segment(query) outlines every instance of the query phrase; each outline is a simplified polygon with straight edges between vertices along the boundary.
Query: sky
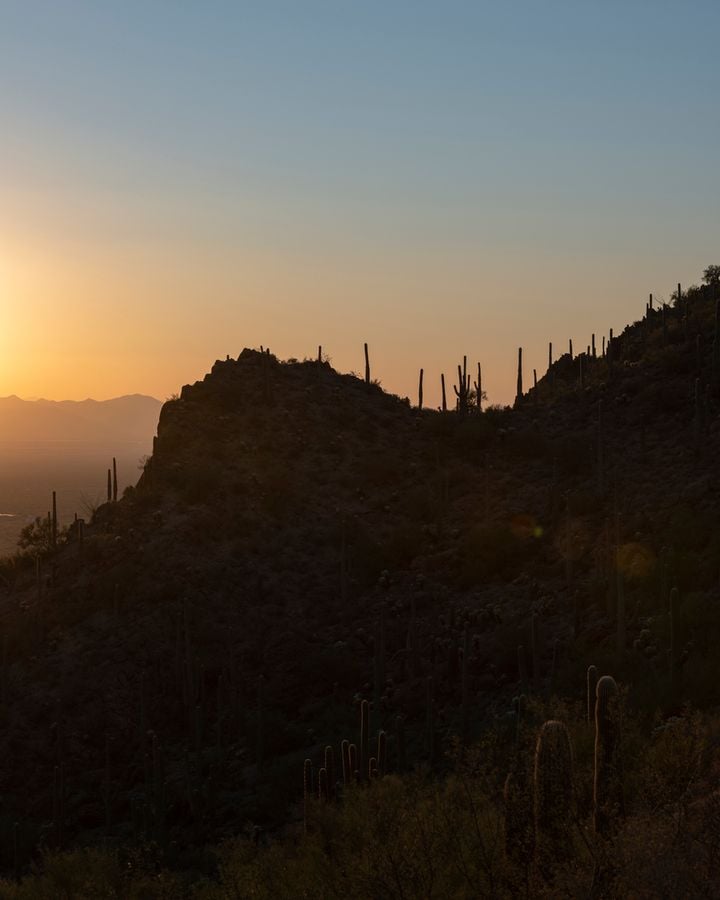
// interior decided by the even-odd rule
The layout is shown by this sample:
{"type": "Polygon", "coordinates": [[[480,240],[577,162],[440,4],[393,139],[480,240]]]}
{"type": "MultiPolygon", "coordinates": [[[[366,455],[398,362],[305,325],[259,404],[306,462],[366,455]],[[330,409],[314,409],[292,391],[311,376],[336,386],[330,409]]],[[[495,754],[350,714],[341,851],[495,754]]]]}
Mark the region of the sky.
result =
{"type": "Polygon", "coordinates": [[[515,392],[517,348],[523,346],[526,384],[546,368],[547,344],[579,347],[642,316],[649,292],[667,299],[677,283],[698,283],[707,264],[720,263],[720,67],[717,63],[720,3],[628,0],[475,2],[407,0],[253,2],[210,0],[0,0],[0,393],[54,399],[106,398],[139,391],[164,399],[208,372],[214,360],[263,344],[282,358],[315,357],[319,343],[338,370],[363,372],[363,342],[369,343],[373,375],[390,391],[416,399],[418,369],[425,368],[425,403],[437,404],[440,372],[449,378],[464,354],[473,372],[479,359],[490,403],[511,402],[515,392]]]}

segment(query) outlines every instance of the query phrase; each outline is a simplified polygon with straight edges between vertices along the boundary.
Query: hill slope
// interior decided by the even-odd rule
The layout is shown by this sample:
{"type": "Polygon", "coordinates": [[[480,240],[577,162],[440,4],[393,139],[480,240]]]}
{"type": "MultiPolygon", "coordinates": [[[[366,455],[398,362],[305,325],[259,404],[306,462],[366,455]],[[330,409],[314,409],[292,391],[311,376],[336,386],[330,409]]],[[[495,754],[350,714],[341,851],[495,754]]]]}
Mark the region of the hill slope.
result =
{"type": "Polygon", "coordinates": [[[42,562],[40,581],[22,560],[6,566],[3,611],[6,646],[2,671],[3,722],[0,731],[0,788],[5,799],[5,849],[13,820],[20,822],[19,853],[24,859],[37,844],[153,838],[172,856],[239,830],[249,820],[271,827],[286,821],[305,756],[354,733],[359,697],[374,699],[373,729],[405,716],[409,758],[427,759],[428,688],[438,742],[467,728],[471,738],[506,714],[520,683],[532,677],[538,692],[577,692],[589,660],[631,684],[633,702],[671,712],[683,698],[704,705],[720,703],[716,678],[709,677],[720,630],[717,448],[719,441],[716,290],[709,287],[667,313],[655,312],[613,340],[608,358],[562,358],[515,409],[445,414],[417,408],[322,363],[281,363],[268,354],[248,350],[222,363],[162,408],[154,453],[136,489],[120,502],[101,507],[81,542],[76,534],[42,562]],[[683,611],[674,634],[674,664],[682,674],[682,693],[670,686],[668,592],[674,583],[683,591],[683,611]],[[464,725],[459,653],[467,629],[469,723],[464,725]]]}

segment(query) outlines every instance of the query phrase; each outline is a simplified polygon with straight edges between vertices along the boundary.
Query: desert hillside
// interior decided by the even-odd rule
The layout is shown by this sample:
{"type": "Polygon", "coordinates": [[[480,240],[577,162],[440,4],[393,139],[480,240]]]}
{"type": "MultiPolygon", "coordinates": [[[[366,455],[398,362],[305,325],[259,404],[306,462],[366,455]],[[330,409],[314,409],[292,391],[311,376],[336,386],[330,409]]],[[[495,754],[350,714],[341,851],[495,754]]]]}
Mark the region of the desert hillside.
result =
{"type": "MultiPolygon", "coordinates": [[[[507,763],[526,696],[533,733],[552,712],[583,702],[587,665],[616,677],[640,737],[690,704],[711,719],[720,700],[716,650],[720,634],[719,393],[718,284],[683,292],[671,308],[653,309],[619,336],[595,336],[595,351],[560,355],[534,387],[521,392],[513,408],[479,408],[470,375],[447,412],[419,407],[357,377],[336,373],[326,361],[280,361],[267,351],[244,350],[237,359],[217,361],[208,375],[162,407],[154,450],[135,489],[99,508],[93,520],[53,537],[40,529],[26,551],[2,565],[2,726],[0,730],[0,859],[5,868],[24,867],[40,847],[63,848],[103,844],[152,846],[163,866],[204,869],[206,847],[244,832],[278,837],[301,819],[303,761],[310,758],[314,792],[325,745],[334,746],[339,770],[341,740],[357,741],[360,709],[369,710],[369,732],[388,735],[388,770],[425,768],[439,778],[453,768],[448,749],[494,738],[494,761],[507,763]]],[[[707,793],[714,762],[708,756],[698,782],[707,793]]]]}

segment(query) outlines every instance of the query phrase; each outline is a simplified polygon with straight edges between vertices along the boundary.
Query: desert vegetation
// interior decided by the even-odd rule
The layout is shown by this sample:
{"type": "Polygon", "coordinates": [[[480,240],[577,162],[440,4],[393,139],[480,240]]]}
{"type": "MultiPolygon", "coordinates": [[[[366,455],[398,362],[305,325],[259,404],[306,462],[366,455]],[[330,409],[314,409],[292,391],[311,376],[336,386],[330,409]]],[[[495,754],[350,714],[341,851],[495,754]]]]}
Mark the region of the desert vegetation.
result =
{"type": "Polygon", "coordinates": [[[549,370],[528,380],[520,351],[514,407],[486,406],[480,365],[465,357],[443,385],[439,410],[423,405],[431,372],[420,370],[417,403],[387,394],[373,381],[371,348],[364,346],[364,378],[335,373],[321,349],[308,360],[281,362],[264,347],[215,363],[210,374],[163,405],[154,449],[136,486],[119,499],[111,466],[106,500],[89,520],[59,531],[55,510],[25,529],[17,555],[3,561],[3,647],[0,671],[0,856],[6,897],[713,897],[719,856],[717,644],[720,628],[717,446],[720,435],[720,284],[711,265],[701,286],[676,290],[670,304],[648,300],[643,317],[618,335],[590,335],[583,351],[548,349],[549,370]]]}

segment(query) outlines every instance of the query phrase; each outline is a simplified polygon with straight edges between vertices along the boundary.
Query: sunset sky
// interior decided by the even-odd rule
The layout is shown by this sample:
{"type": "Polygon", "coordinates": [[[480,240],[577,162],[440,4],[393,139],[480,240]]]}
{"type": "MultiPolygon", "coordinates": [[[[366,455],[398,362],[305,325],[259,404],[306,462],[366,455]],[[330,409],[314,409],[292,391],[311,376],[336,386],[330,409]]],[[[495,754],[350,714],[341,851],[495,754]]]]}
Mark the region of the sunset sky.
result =
{"type": "Polygon", "coordinates": [[[642,315],[648,292],[667,298],[677,282],[699,282],[704,266],[720,262],[720,63],[720,3],[625,0],[554,2],[408,2],[156,0],[0,0],[0,394],[76,399],[142,392],[164,398],[205,373],[215,359],[263,343],[283,358],[314,356],[321,342],[337,369],[362,371],[362,342],[370,343],[374,374],[388,390],[415,398],[418,368],[425,367],[427,402],[435,403],[440,371],[450,376],[463,353],[481,361],[490,402],[508,402],[514,394],[517,346],[525,347],[526,378],[545,369],[548,340],[563,350],[571,336],[577,347],[642,315]]]}

